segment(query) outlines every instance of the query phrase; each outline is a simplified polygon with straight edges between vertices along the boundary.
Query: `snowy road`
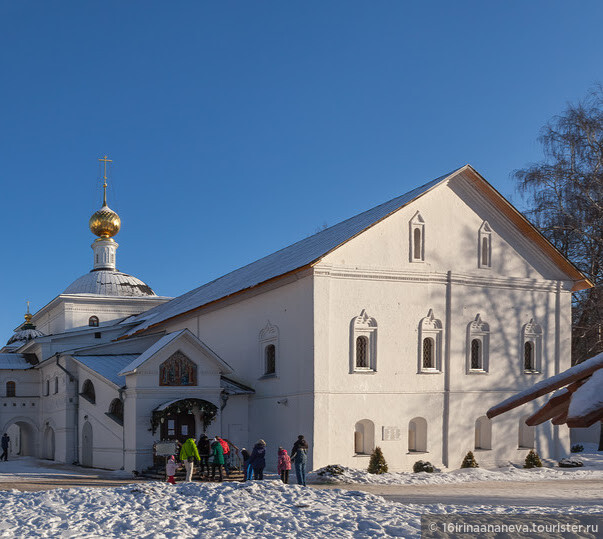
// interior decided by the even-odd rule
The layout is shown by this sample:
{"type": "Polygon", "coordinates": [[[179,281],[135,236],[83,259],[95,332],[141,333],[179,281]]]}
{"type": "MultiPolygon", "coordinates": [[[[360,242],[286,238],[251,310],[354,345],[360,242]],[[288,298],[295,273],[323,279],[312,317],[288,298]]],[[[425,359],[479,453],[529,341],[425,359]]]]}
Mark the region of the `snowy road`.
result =
{"type": "Polygon", "coordinates": [[[578,479],[534,482],[520,481],[485,481],[450,484],[404,485],[347,484],[331,485],[311,485],[316,488],[335,488],[357,490],[381,496],[390,501],[407,504],[419,504],[423,505],[438,503],[447,504],[507,506],[541,506],[569,508],[576,505],[585,506],[601,505],[603,501],[603,480],[578,479]]]}

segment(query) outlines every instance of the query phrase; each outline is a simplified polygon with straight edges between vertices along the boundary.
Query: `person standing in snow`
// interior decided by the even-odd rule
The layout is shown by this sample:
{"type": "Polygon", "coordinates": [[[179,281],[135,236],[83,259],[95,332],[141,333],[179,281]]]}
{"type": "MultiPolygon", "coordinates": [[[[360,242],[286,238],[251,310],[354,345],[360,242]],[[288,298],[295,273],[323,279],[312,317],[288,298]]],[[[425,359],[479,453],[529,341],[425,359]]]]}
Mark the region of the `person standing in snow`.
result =
{"type": "Polygon", "coordinates": [[[209,462],[209,458],[211,454],[211,448],[210,441],[206,434],[203,434],[199,440],[198,445],[198,449],[200,457],[200,468],[199,475],[202,476],[205,469],[207,478],[209,478],[210,473],[209,462]]]}
{"type": "Polygon", "coordinates": [[[242,470],[244,474],[244,481],[252,480],[253,476],[253,470],[249,463],[250,455],[246,448],[242,448],[241,453],[243,460],[243,466],[242,470]]]}
{"type": "Polygon", "coordinates": [[[277,470],[281,477],[281,479],[284,484],[288,484],[289,477],[289,473],[291,469],[291,460],[285,448],[279,447],[278,452],[278,459],[277,470]]]}
{"type": "Polygon", "coordinates": [[[265,467],[265,461],[266,443],[264,440],[260,439],[255,445],[249,460],[249,464],[253,470],[253,478],[256,480],[263,480],[263,471],[265,467]]]}
{"type": "Polygon", "coordinates": [[[224,463],[224,456],[222,444],[220,442],[218,437],[216,435],[215,441],[212,445],[213,450],[212,457],[213,455],[211,480],[214,481],[216,469],[218,469],[219,473],[219,477],[218,481],[221,482],[223,481],[222,471],[222,467],[224,463]]]}
{"type": "Polygon", "coordinates": [[[306,486],[306,468],[307,458],[308,444],[303,435],[299,435],[292,449],[290,457],[294,464],[298,484],[301,485],[306,486]]]}
{"type": "Polygon", "coordinates": [[[186,471],[186,481],[191,483],[194,470],[194,461],[200,462],[200,458],[197,447],[193,438],[188,438],[183,445],[180,452],[179,459],[184,462],[184,464],[186,471]]]}
{"type": "Polygon", "coordinates": [[[1,439],[1,445],[3,452],[1,456],[0,454],[0,460],[2,460],[7,461],[10,438],[7,433],[4,433],[1,439]]]}
{"type": "Polygon", "coordinates": [[[167,482],[175,485],[176,484],[175,479],[175,474],[178,467],[178,465],[175,460],[175,456],[171,455],[166,465],[166,474],[168,477],[167,482]]]}

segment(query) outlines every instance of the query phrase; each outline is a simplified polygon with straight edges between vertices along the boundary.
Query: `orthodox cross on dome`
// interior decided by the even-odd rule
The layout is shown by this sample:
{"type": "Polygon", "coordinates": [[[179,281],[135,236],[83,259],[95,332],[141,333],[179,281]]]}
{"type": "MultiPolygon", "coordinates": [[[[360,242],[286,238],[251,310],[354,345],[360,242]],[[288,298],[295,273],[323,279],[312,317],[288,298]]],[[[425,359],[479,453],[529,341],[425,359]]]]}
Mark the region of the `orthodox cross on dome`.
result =
{"type": "Polygon", "coordinates": [[[111,159],[108,159],[107,155],[106,155],[102,158],[98,158],[99,162],[104,162],[104,169],[103,178],[104,182],[103,186],[104,192],[103,201],[103,205],[106,206],[106,198],[107,176],[107,163],[109,162],[113,163],[111,159]]]}

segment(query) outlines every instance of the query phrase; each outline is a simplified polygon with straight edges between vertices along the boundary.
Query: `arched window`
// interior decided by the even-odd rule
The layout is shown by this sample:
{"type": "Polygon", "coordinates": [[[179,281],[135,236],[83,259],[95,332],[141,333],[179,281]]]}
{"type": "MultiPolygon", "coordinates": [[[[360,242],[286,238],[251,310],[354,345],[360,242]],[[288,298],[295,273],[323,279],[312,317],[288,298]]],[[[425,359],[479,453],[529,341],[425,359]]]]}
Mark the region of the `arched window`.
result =
{"type": "Polygon", "coordinates": [[[479,312],[473,321],[467,326],[467,373],[484,373],[489,371],[489,325],[481,319],[479,312]]]}
{"type": "Polygon", "coordinates": [[[368,368],[368,341],[367,337],[363,336],[356,337],[356,368],[368,368]]]}
{"type": "Polygon", "coordinates": [[[427,422],[424,418],[418,417],[413,419],[409,422],[408,443],[408,452],[427,452],[427,422]]]}
{"type": "Polygon", "coordinates": [[[534,343],[531,341],[526,341],[524,344],[524,370],[529,371],[533,371],[535,367],[534,362],[534,343]]]}
{"type": "Polygon", "coordinates": [[[123,402],[118,398],[114,398],[111,402],[109,409],[108,415],[113,419],[122,424],[123,424],[123,419],[124,413],[123,402]]]}
{"type": "Polygon", "coordinates": [[[484,221],[479,230],[478,249],[478,266],[481,268],[491,268],[491,257],[492,247],[491,243],[492,231],[487,221],[484,221]]]}
{"type": "Polygon", "coordinates": [[[410,227],[410,262],[421,262],[425,260],[425,223],[419,212],[416,213],[409,223],[410,227]]]}
{"type": "Polygon", "coordinates": [[[419,325],[419,352],[418,373],[432,373],[441,371],[442,328],[442,324],[440,320],[436,319],[432,309],[429,309],[427,317],[423,318],[419,325]]]}
{"type": "Polygon", "coordinates": [[[88,323],[90,327],[98,327],[99,325],[99,318],[96,316],[91,316],[89,319],[88,323]]]}
{"type": "Polygon", "coordinates": [[[350,372],[366,373],[376,371],[377,361],[377,323],[375,319],[367,314],[366,310],[363,309],[358,317],[353,318],[351,322],[350,347],[350,372]]]}
{"type": "Polygon", "coordinates": [[[7,382],[6,383],[6,397],[15,397],[16,395],[16,385],[14,381],[9,381],[7,382]]]}
{"type": "Polygon", "coordinates": [[[488,450],[492,449],[491,420],[486,417],[487,416],[482,416],[476,420],[475,427],[475,449],[488,450]]]}
{"type": "Polygon", "coordinates": [[[279,328],[268,321],[265,327],[259,332],[259,349],[261,376],[271,378],[278,376],[279,362],[279,328]]]}
{"type": "Polygon", "coordinates": [[[48,378],[45,382],[45,393],[44,391],[45,396],[48,396],[50,393],[50,389],[49,391],[50,383],[48,378]]]}
{"type": "Polygon", "coordinates": [[[59,390],[59,381],[58,377],[55,377],[54,382],[54,394],[57,394],[59,390]]]}
{"type": "Polygon", "coordinates": [[[518,448],[522,449],[525,448],[533,449],[535,440],[535,427],[526,425],[526,419],[530,416],[524,416],[519,420],[518,439],[518,448]]]}
{"type": "Polygon", "coordinates": [[[471,344],[471,370],[482,370],[482,356],[481,345],[480,341],[476,339],[472,339],[471,344]]]}
{"type": "Polygon", "coordinates": [[[423,340],[423,369],[435,369],[434,352],[434,338],[428,337],[423,340]]]}
{"type": "Polygon", "coordinates": [[[90,403],[95,404],[96,399],[95,398],[95,390],[92,382],[88,378],[84,383],[80,395],[90,402],[90,403]]]}
{"type": "Polygon", "coordinates": [[[367,419],[359,421],[355,424],[354,438],[354,449],[356,454],[371,454],[374,449],[374,423],[367,419]]]}
{"type": "Polygon", "coordinates": [[[529,373],[537,373],[541,371],[542,336],[543,332],[541,326],[532,319],[523,327],[522,334],[522,363],[524,372],[529,373]]]}
{"type": "Polygon", "coordinates": [[[274,344],[268,344],[265,349],[265,374],[274,374],[276,371],[276,348],[274,344]]]}

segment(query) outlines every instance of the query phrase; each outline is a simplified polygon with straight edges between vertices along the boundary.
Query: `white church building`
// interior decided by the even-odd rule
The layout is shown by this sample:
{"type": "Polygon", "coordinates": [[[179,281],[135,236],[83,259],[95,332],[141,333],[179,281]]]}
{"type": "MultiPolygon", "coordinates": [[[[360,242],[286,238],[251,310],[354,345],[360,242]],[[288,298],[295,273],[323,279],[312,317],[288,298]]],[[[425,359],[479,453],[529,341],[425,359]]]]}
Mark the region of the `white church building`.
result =
{"type": "Polygon", "coordinates": [[[523,461],[529,448],[536,448],[542,457],[555,458],[568,449],[570,431],[564,426],[527,427],[522,420],[539,406],[537,401],[490,421],[485,414],[492,405],[570,366],[571,293],[593,285],[472,167],[468,165],[173,299],[156,295],[144,282],[115,269],[119,216],[104,203],[90,220],[90,230],[98,237],[93,243],[93,268],[35,314],[29,314],[0,354],[0,427],[12,437],[12,452],[106,469],[142,470],[153,464],[153,446],[156,441],[220,434],[239,447],[251,447],[259,437],[267,441],[268,469],[276,467],[277,446],[289,447],[301,433],[309,440],[311,469],[334,463],[365,469],[374,446],[380,446],[391,470],[410,470],[416,460],[428,460],[437,466],[457,468],[469,449],[483,466],[523,461]]]}

